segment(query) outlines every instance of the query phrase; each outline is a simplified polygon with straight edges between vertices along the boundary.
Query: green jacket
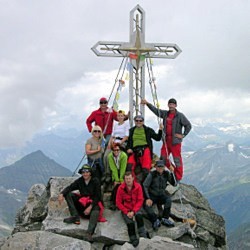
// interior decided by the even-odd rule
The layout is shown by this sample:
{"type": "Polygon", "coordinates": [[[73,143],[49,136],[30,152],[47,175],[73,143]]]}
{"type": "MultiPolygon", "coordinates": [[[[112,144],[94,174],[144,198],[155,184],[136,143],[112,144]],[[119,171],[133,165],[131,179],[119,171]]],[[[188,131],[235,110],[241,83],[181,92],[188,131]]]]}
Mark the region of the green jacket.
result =
{"type": "Polygon", "coordinates": [[[127,155],[125,152],[121,151],[120,152],[118,163],[119,169],[118,169],[114,159],[113,153],[111,151],[108,155],[108,161],[110,169],[112,173],[112,181],[119,182],[123,183],[127,164],[127,155]]]}

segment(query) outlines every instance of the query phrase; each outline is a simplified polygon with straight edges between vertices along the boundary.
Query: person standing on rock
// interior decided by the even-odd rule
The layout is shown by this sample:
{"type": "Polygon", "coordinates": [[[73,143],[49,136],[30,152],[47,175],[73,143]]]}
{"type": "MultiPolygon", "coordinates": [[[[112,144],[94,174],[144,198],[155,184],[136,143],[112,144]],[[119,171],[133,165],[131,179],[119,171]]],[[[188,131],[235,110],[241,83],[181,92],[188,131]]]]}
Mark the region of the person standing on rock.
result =
{"type": "Polygon", "coordinates": [[[112,133],[113,123],[114,120],[118,121],[117,120],[117,112],[112,109],[108,107],[108,101],[105,97],[101,97],[99,101],[100,106],[98,110],[93,111],[87,119],[86,121],[87,127],[90,133],[92,130],[92,125],[93,121],[95,126],[96,125],[100,126],[103,132],[103,135],[106,141],[106,144],[107,146],[112,133]]]}
{"type": "Polygon", "coordinates": [[[96,227],[100,211],[99,202],[101,202],[101,189],[100,184],[98,179],[91,176],[92,170],[89,165],[85,164],[78,172],[83,175],[71,184],[62,190],[58,198],[60,205],[65,199],[69,208],[69,213],[70,211],[71,216],[62,220],[66,223],[73,223],[79,225],[80,223],[80,216],[85,218],[89,218],[89,223],[87,231],[87,239],[91,240],[96,227]],[[73,191],[78,190],[80,194],[73,193],[73,191]]]}
{"type": "Polygon", "coordinates": [[[127,226],[128,232],[129,237],[132,244],[135,248],[139,244],[139,240],[136,235],[135,222],[136,220],[139,236],[142,237],[147,238],[147,233],[145,229],[144,224],[142,213],[142,208],[144,199],[143,197],[143,193],[141,185],[134,181],[134,178],[131,172],[126,172],[124,178],[124,183],[121,184],[118,189],[116,199],[116,204],[118,208],[121,212],[123,218],[127,226]]]}
{"type": "Polygon", "coordinates": [[[165,190],[169,182],[171,185],[176,186],[176,182],[175,175],[171,172],[169,170],[165,170],[165,166],[163,160],[158,160],[155,165],[156,169],[155,171],[151,171],[148,175],[143,184],[144,191],[145,197],[145,204],[144,208],[147,213],[152,224],[153,230],[157,230],[160,226],[162,224],[169,227],[173,227],[174,223],[169,219],[171,207],[171,197],[167,194],[165,190]],[[153,208],[153,204],[160,205],[164,205],[163,213],[161,221],[160,221],[153,208]]]}
{"type": "Polygon", "coordinates": [[[171,165],[168,157],[171,153],[173,157],[175,165],[174,172],[177,180],[179,183],[183,176],[183,163],[181,153],[181,147],[183,138],[189,133],[192,127],[190,121],[186,118],[184,114],[176,110],[177,104],[176,99],[172,98],[168,102],[168,106],[169,110],[163,110],[157,108],[151,104],[145,99],[141,99],[141,104],[146,104],[149,109],[158,117],[163,118],[164,132],[163,144],[161,150],[161,157],[166,165],[170,170],[171,165]]]}

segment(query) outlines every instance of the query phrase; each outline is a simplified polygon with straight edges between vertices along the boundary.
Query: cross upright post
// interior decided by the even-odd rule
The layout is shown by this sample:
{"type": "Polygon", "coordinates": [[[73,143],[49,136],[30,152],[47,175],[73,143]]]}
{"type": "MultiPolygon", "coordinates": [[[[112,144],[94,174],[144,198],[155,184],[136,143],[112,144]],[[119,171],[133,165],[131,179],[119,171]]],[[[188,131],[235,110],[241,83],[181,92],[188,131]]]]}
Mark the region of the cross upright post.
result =
{"type": "Polygon", "coordinates": [[[136,115],[145,115],[144,105],[140,105],[140,100],[145,98],[145,58],[163,58],[174,59],[181,53],[181,49],[175,44],[169,43],[145,43],[145,13],[143,9],[138,4],[135,8],[130,11],[130,37],[129,42],[122,42],[100,41],[98,42],[91,48],[97,56],[114,57],[129,57],[132,66],[129,70],[129,101],[130,121],[132,126],[133,117],[136,115]]]}

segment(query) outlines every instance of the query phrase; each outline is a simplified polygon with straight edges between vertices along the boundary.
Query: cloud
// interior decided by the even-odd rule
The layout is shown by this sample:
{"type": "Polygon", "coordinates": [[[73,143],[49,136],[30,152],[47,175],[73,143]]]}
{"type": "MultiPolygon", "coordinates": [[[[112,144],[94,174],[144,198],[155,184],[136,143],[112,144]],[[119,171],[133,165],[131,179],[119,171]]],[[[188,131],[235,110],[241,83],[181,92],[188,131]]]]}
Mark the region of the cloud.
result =
{"type": "MultiPolygon", "coordinates": [[[[0,53],[0,133],[1,137],[0,148],[21,145],[42,129],[57,127],[69,127],[85,128],[85,120],[91,111],[98,108],[98,99],[102,96],[109,96],[119,67],[121,62],[120,58],[106,58],[96,57],[90,49],[98,40],[123,41],[127,42],[129,38],[129,11],[135,7],[134,3],[129,4],[125,1],[79,1],[63,2],[58,0],[52,1],[34,1],[28,0],[21,3],[17,1],[6,1],[1,4],[0,17],[0,44],[1,48],[0,53]]],[[[248,32],[250,24],[249,15],[250,5],[249,1],[239,1],[227,0],[204,2],[195,0],[187,1],[167,1],[159,0],[153,5],[152,1],[138,1],[146,13],[146,42],[160,42],[175,43],[180,46],[183,52],[174,60],[155,59],[153,68],[156,78],[158,95],[161,105],[165,108],[168,98],[175,96],[179,103],[178,108],[182,111],[191,119],[199,118],[212,120],[223,119],[230,121],[249,122],[249,90],[250,40],[248,32]]],[[[128,91],[126,87],[121,94],[120,103],[121,108],[128,110],[128,91]]],[[[146,96],[150,100],[150,89],[146,78],[146,96]]],[[[146,112],[147,117],[151,117],[150,113],[146,112]]]]}

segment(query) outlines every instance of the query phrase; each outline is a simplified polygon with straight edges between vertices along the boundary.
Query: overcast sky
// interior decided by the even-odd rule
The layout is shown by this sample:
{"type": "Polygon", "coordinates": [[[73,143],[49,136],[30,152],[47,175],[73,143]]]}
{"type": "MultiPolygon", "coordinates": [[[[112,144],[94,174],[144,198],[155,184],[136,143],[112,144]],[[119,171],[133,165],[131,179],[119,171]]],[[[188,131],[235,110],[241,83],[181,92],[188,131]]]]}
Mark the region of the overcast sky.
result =
{"type": "MultiPolygon", "coordinates": [[[[121,62],[121,58],[98,57],[89,49],[98,41],[129,41],[129,12],[139,3],[146,13],[146,42],[156,42],[175,43],[182,49],[182,53],[174,60],[164,59],[154,59],[154,69],[161,108],[166,108],[167,100],[174,96],[177,100],[179,109],[194,123],[198,121],[218,121],[250,123],[250,70],[250,0],[213,0],[209,1],[191,0],[172,0],[140,1],[108,0],[104,1],[92,0],[22,0],[0,0],[0,112],[0,148],[19,145],[29,140],[37,133],[52,128],[69,128],[86,129],[85,120],[91,111],[98,108],[98,101],[100,97],[109,95],[121,62]]],[[[127,95],[128,83],[121,94],[120,108],[128,110],[127,95]]],[[[150,91],[147,86],[147,99],[151,101],[150,91]]],[[[153,115],[147,111],[147,119],[153,115]]]]}

